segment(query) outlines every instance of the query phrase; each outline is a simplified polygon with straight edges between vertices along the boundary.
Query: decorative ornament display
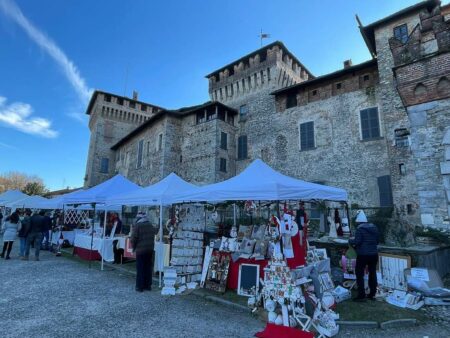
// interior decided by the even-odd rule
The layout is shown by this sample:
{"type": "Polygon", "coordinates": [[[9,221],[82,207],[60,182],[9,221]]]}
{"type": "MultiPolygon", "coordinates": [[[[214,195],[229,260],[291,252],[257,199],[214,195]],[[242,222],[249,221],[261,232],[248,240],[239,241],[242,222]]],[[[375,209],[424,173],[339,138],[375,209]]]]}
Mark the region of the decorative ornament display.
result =
{"type": "Polygon", "coordinates": [[[230,237],[232,238],[236,238],[238,234],[236,226],[233,226],[231,229],[230,233],[230,237]]]}
{"type": "Polygon", "coordinates": [[[247,215],[250,216],[256,211],[256,205],[254,201],[249,200],[245,202],[244,206],[244,210],[247,215]]]}

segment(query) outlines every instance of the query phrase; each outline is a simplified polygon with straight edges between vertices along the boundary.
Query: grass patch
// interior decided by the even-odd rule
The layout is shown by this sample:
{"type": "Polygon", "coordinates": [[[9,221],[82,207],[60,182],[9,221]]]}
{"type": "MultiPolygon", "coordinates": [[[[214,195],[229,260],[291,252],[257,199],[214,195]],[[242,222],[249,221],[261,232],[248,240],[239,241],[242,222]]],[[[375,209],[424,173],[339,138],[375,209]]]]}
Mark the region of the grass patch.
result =
{"type": "MultiPolygon", "coordinates": [[[[427,318],[425,314],[421,309],[417,310],[405,309],[394,306],[384,301],[378,301],[354,302],[349,300],[341,303],[337,304],[336,312],[340,314],[340,320],[349,321],[373,321],[382,322],[390,320],[413,318],[418,320],[418,322],[423,323],[427,321],[427,318]]],[[[352,296],[356,296],[356,292],[355,294],[352,296]]]]}

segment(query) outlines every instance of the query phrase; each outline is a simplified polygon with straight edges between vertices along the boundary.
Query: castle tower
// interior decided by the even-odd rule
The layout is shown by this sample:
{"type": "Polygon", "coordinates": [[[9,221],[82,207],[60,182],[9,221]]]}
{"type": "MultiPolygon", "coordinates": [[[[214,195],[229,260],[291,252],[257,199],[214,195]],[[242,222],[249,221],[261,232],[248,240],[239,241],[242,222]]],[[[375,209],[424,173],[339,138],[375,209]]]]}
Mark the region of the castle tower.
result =
{"type": "Polygon", "coordinates": [[[249,97],[262,92],[269,92],[301,82],[313,78],[312,74],[308,71],[292,53],[280,42],[276,41],[253,52],[205,76],[209,79],[209,94],[212,101],[218,101],[231,106],[235,106],[244,101],[249,97]]]}
{"type": "Polygon", "coordinates": [[[111,147],[122,138],[163,108],[142,102],[137,100],[137,92],[133,92],[133,99],[128,98],[96,90],[93,94],[90,101],[86,112],[90,117],[89,121],[90,139],[84,186],[91,187],[100,183],[112,177],[115,173],[115,163],[118,159],[111,147]]]}
{"type": "Polygon", "coordinates": [[[397,90],[406,108],[411,127],[410,135],[411,143],[411,150],[414,160],[420,211],[421,223],[425,226],[448,228],[450,223],[450,5],[440,7],[440,1],[431,0],[423,2],[424,7],[420,12],[417,22],[410,27],[410,34],[405,34],[403,39],[395,36],[388,40],[394,63],[393,71],[396,81],[397,90]]]}

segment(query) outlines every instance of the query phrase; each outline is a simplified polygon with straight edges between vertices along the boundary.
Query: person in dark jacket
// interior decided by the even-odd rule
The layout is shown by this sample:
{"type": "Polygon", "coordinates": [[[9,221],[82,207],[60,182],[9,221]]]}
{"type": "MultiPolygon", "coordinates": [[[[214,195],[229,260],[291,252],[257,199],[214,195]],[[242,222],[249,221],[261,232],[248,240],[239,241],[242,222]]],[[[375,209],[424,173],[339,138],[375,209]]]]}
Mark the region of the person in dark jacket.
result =
{"type": "Polygon", "coordinates": [[[358,301],[364,301],[366,297],[364,285],[364,273],[367,265],[369,274],[368,281],[370,292],[367,298],[373,301],[376,293],[377,285],[376,267],[378,262],[378,251],[379,235],[378,228],[373,224],[368,222],[365,213],[360,209],[357,214],[356,221],[358,225],[354,239],[349,239],[349,244],[355,247],[357,254],[356,266],[355,270],[358,289],[358,296],[353,300],[358,301]]]}
{"type": "Polygon", "coordinates": [[[28,234],[30,230],[31,209],[27,209],[26,208],[24,217],[22,221],[21,220],[22,225],[20,230],[18,234],[20,246],[19,253],[20,258],[25,256],[26,248],[26,243],[28,234]]]}
{"type": "Polygon", "coordinates": [[[153,267],[153,261],[154,239],[157,231],[149,221],[147,218],[145,213],[140,212],[137,216],[137,220],[132,230],[130,239],[133,250],[136,254],[136,268],[137,272],[136,279],[136,291],[141,292],[145,290],[151,290],[153,267]]]}
{"type": "Polygon", "coordinates": [[[43,233],[45,226],[44,214],[41,210],[40,214],[36,213],[31,217],[30,222],[30,230],[27,236],[27,239],[25,255],[21,260],[29,260],[30,247],[32,242],[34,243],[35,253],[35,260],[39,262],[39,257],[40,249],[43,237],[42,233],[43,233]]]}
{"type": "Polygon", "coordinates": [[[40,214],[41,215],[44,217],[43,233],[42,231],[43,241],[41,248],[43,250],[49,250],[50,228],[51,230],[52,225],[52,221],[49,212],[45,213],[42,210],[40,214]]]}

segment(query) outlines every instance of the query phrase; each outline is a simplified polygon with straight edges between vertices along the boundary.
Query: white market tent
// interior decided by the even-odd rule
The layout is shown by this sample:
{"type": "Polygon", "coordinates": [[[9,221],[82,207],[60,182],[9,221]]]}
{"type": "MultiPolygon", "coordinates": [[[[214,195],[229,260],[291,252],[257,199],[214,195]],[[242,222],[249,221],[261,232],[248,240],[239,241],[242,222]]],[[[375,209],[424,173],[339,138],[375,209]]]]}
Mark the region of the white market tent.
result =
{"type": "Polygon", "coordinates": [[[105,204],[106,200],[108,197],[122,193],[128,193],[134,190],[143,189],[131,181],[130,181],[121,175],[119,174],[110,179],[95,186],[86,190],[78,191],[72,195],[64,197],[64,204],[86,204],[91,203],[98,204],[105,204]]]}
{"type": "Polygon", "coordinates": [[[74,195],[84,190],[80,189],[69,193],[58,196],[54,198],[48,199],[38,204],[37,208],[44,209],[63,209],[63,206],[67,197],[74,195]]]}
{"type": "MultiPolygon", "coordinates": [[[[173,202],[173,196],[177,193],[198,189],[196,186],[185,181],[174,173],[171,173],[159,182],[141,189],[135,190],[127,194],[119,194],[106,199],[107,206],[122,205],[134,205],[159,206],[160,210],[159,229],[161,235],[163,232],[162,223],[162,209],[163,205],[171,205],[173,202]]],[[[162,248],[162,235],[160,237],[160,245],[162,248]]],[[[161,270],[159,278],[161,283],[161,270]]]]}
{"type": "Polygon", "coordinates": [[[131,192],[126,194],[122,193],[108,198],[106,200],[106,205],[169,205],[173,203],[173,197],[176,193],[180,193],[198,189],[196,186],[185,181],[174,173],[173,172],[157,183],[131,192]]]}
{"type": "Polygon", "coordinates": [[[308,182],[290,177],[277,172],[261,160],[257,159],[250,164],[246,169],[239,174],[225,181],[205,186],[176,194],[173,198],[173,202],[184,202],[188,201],[197,202],[205,201],[260,200],[272,201],[289,200],[298,200],[309,201],[314,200],[337,201],[347,201],[348,197],[346,190],[342,189],[308,182]]]}
{"type": "Polygon", "coordinates": [[[25,198],[6,204],[5,206],[12,209],[23,208],[27,208],[34,209],[39,208],[39,204],[47,201],[49,200],[41,196],[35,195],[33,196],[28,196],[25,198]]]}
{"type": "MultiPolygon", "coordinates": [[[[106,226],[107,208],[105,204],[107,198],[111,196],[123,193],[125,194],[142,188],[119,174],[87,190],[82,190],[64,198],[64,204],[74,205],[79,204],[91,204],[96,208],[98,209],[97,204],[104,204],[104,210],[105,224],[106,226]]],[[[91,248],[92,251],[93,233],[92,231],[91,248]]],[[[101,267],[103,271],[103,253],[102,256],[102,265],[101,267]]],[[[105,237],[105,231],[103,231],[103,241],[105,237]]]]}
{"type": "Polygon", "coordinates": [[[18,190],[9,190],[1,194],[0,195],[0,206],[4,206],[7,204],[12,203],[19,200],[29,197],[29,196],[25,194],[18,190]]]}

